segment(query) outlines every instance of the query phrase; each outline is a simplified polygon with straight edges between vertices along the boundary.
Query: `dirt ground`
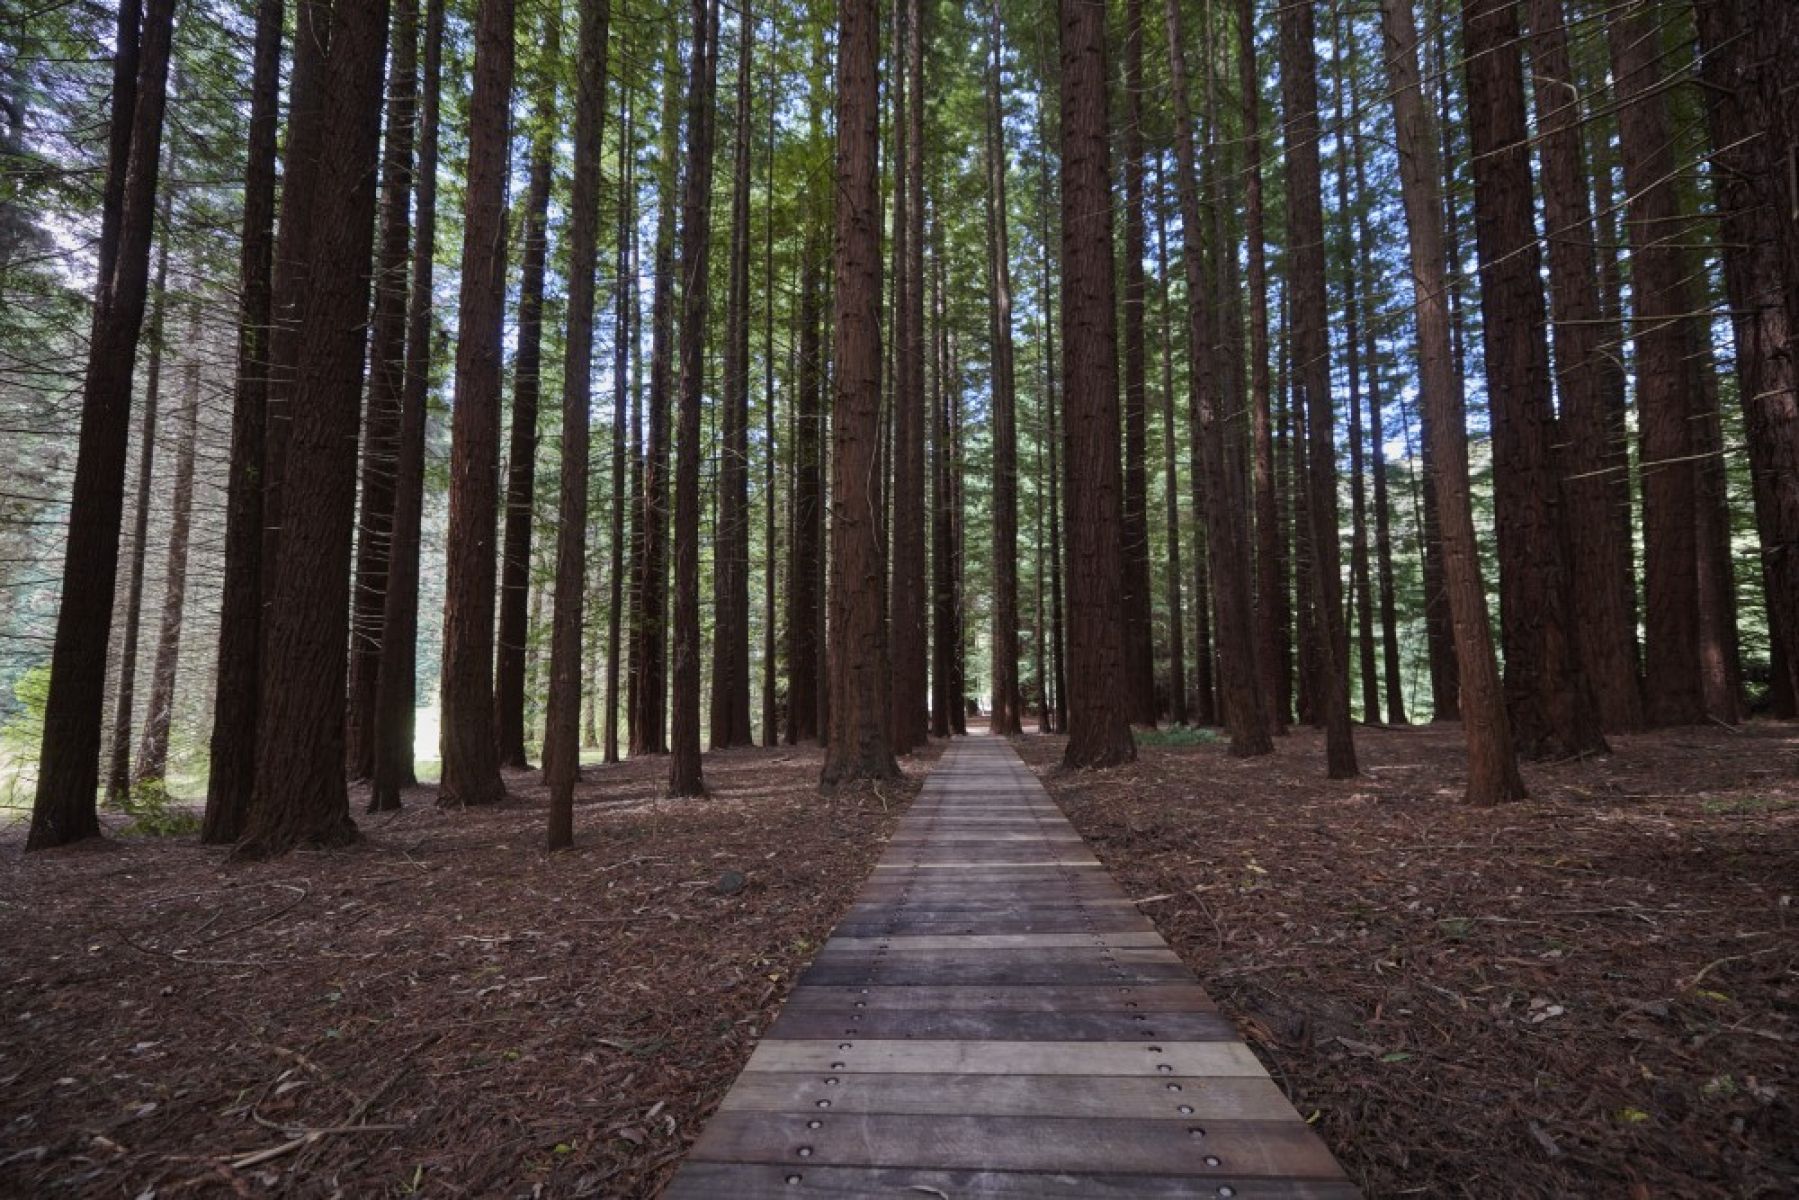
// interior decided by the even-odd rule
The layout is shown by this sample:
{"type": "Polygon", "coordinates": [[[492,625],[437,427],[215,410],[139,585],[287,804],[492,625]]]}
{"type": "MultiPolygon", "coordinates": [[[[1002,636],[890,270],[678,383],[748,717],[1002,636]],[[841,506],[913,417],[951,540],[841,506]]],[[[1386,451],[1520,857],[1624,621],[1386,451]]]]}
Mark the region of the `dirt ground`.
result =
{"type": "Polygon", "coordinates": [[[1061,739],[1034,736],[1019,744],[1076,825],[1204,983],[1370,1196],[1578,1197],[1749,1197],[1799,1195],[1799,728],[1764,724],[1613,739],[1613,756],[1525,769],[1533,800],[1484,811],[1459,804],[1465,768],[1458,730],[1356,730],[1362,778],[1326,781],[1321,736],[1309,730],[1282,739],[1273,759],[1233,760],[1221,745],[1145,746],[1136,765],[1101,773],[1060,770],[1061,739]]]}
{"type": "Polygon", "coordinates": [[[542,849],[547,798],[531,774],[509,777],[514,799],[493,811],[437,811],[430,787],[407,794],[403,813],[360,818],[366,841],[345,852],[294,855],[274,864],[237,864],[189,839],[128,838],[26,858],[18,826],[0,844],[0,1195],[166,1198],[191,1195],[376,1196],[651,1196],[738,1072],[801,968],[846,908],[928,763],[914,760],[906,783],[825,798],[816,793],[819,752],[811,749],[714,752],[705,761],[711,796],[702,802],[658,799],[666,758],[591,770],[577,797],[577,850],[550,857],[542,849]]]}

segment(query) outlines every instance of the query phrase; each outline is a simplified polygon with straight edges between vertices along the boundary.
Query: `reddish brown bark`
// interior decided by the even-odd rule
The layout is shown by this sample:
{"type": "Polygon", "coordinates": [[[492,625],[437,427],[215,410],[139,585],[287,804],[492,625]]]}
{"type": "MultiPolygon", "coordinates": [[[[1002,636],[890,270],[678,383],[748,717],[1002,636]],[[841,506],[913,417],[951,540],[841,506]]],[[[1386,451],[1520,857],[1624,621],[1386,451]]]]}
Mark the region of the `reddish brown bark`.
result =
{"type": "Polygon", "coordinates": [[[1143,265],[1145,246],[1143,98],[1144,93],[1142,0],[1126,0],[1124,32],[1122,160],[1123,206],[1122,281],[1121,285],[1124,458],[1122,510],[1123,600],[1125,607],[1125,685],[1132,723],[1153,728],[1157,722],[1147,502],[1146,286],[1143,265]]]}
{"type": "Polygon", "coordinates": [[[992,710],[990,727],[996,734],[1013,735],[1021,732],[1021,697],[1018,683],[1017,514],[1017,440],[1015,364],[1006,190],[1007,156],[1004,136],[1000,68],[1003,46],[998,6],[991,10],[987,71],[987,254],[992,361],[993,473],[992,564],[994,591],[992,651],[992,710]]]}
{"type": "Polygon", "coordinates": [[[193,305],[187,337],[188,359],[184,365],[181,407],[177,412],[175,473],[170,504],[170,521],[163,576],[163,598],[158,640],[140,745],[132,776],[133,789],[162,784],[166,775],[186,600],[200,397],[200,322],[198,305],[193,305]]]}
{"type": "Polygon", "coordinates": [[[369,804],[370,812],[399,808],[401,788],[414,783],[414,761],[418,604],[425,447],[433,330],[433,273],[436,238],[436,186],[444,9],[443,0],[427,0],[415,183],[416,228],[407,313],[406,356],[396,461],[394,523],[383,618],[383,636],[375,702],[374,771],[369,804]]]}
{"type": "Polygon", "coordinates": [[[750,541],[748,424],[749,420],[750,168],[750,72],[753,53],[753,19],[747,11],[740,14],[734,129],[731,213],[720,446],[716,485],[717,507],[713,562],[713,612],[714,632],[709,720],[710,744],[714,747],[754,744],[750,712],[749,610],[750,541]]]}
{"type": "Polygon", "coordinates": [[[878,15],[873,0],[847,0],[840,6],[837,69],[836,213],[830,573],[829,734],[820,785],[829,787],[853,780],[890,778],[898,774],[888,735],[888,673],[886,631],[882,621],[881,552],[873,483],[880,428],[881,388],[881,212],[878,171],[878,15]]]}
{"type": "Polygon", "coordinates": [[[231,844],[240,836],[253,781],[262,616],[261,562],[264,458],[266,449],[268,357],[276,190],[276,170],[284,9],[283,0],[257,0],[239,266],[239,304],[225,539],[207,795],[200,840],[208,844],[231,844]]]}
{"type": "Polygon", "coordinates": [[[1205,479],[1204,506],[1205,547],[1217,609],[1216,651],[1232,754],[1245,757],[1273,752],[1262,683],[1258,678],[1245,499],[1240,493],[1238,472],[1231,469],[1227,444],[1241,433],[1228,412],[1229,398],[1221,381],[1227,366],[1213,350],[1217,332],[1199,232],[1203,227],[1180,1],[1168,0],[1165,6],[1170,60],[1177,190],[1183,229],[1183,260],[1188,288],[1189,404],[1194,417],[1193,430],[1205,479]]]}
{"type": "Polygon", "coordinates": [[[1491,634],[1471,511],[1463,397],[1455,382],[1441,197],[1432,134],[1419,80],[1416,31],[1410,0],[1383,0],[1384,55],[1387,65],[1398,146],[1402,196],[1407,222],[1416,320],[1422,402],[1432,414],[1426,432],[1433,442],[1435,470],[1430,478],[1441,516],[1447,598],[1452,609],[1469,757],[1468,801],[1487,805],[1520,798],[1526,794],[1518,769],[1491,634]]]}
{"type": "Polygon", "coordinates": [[[893,559],[891,621],[893,662],[893,749],[905,753],[927,740],[927,662],[928,632],[925,466],[926,424],[924,309],[924,115],[925,10],[918,0],[907,0],[905,7],[905,124],[903,176],[896,199],[895,260],[899,298],[895,321],[895,399],[893,559]]]}
{"type": "Polygon", "coordinates": [[[1310,5],[1289,5],[1280,12],[1280,60],[1287,135],[1286,164],[1290,285],[1293,290],[1292,313],[1293,378],[1306,415],[1308,447],[1306,476],[1314,609],[1317,615],[1318,707],[1327,733],[1327,772],[1334,779],[1358,774],[1348,707],[1347,643],[1340,571],[1340,554],[1326,297],[1314,16],[1310,5]]]}
{"type": "MultiPolygon", "coordinates": [[[[1789,210],[1799,183],[1785,173],[1779,122],[1790,117],[1779,100],[1771,109],[1767,98],[1778,95],[1783,77],[1789,94],[1796,72],[1789,45],[1779,38],[1783,25],[1789,39],[1799,35],[1799,18],[1789,6],[1699,0],[1695,3],[1716,172],[1726,283],[1734,321],[1739,398],[1743,409],[1762,562],[1763,588],[1772,644],[1770,693],[1776,715],[1792,716],[1793,698],[1799,694],[1799,656],[1785,651],[1799,645],[1799,410],[1791,339],[1796,317],[1783,292],[1783,251],[1799,251],[1799,236],[1779,215],[1789,210]]],[[[1799,266],[1799,252],[1786,261],[1799,266]]]]}
{"type": "Polygon", "coordinates": [[[369,397],[364,429],[349,682],[348,767],[352,779],[372,776],[375,756],[375,708],[393,532],[398,457],[404,386],[413,145],[417,92],[417,0],[402,0],[395,13],[383,153],[377,261],[369,363],[369,397]]]}
{"type": "MultiPolygon", "coordinates": [[[[1161,406],[1166,533],[1168,549],[1167,601],[1169,613],[1169,714],[1176,726],[1188,723],[1188,709],[1184,611],[1181,582],[1182,573],[1180,500],[1177,471],[1178,434],[1175,413],[1173,361],[1174,344],[1172,286],[1168,262],[1165,204],[1166,190],[1161,153],[1156,154],[1156,184],[1154,205],[1160,317],[1161,406]]],[[[1266,386],[1265,367],[1262,382],[1266,386]]]]}
{"type": "Polygon", "coordinates": [[[573,790],[579,774],[578,717],[581,701],[584,602],[586,595],[586,535],[588,519],[589,437],[601,151],[604,128],[610,9],[609,0],[583,0],[580,6],[575,82],[574,158],[570,197],[567,327],[563,376],[560,487],[549,694],[543,755],[546,782],[551,796],[546,843],[553,851],[573,844],[573,790]]]}
{"type": "Polygon", "coordinates": [[[1061,0],[1059,7],[1062,180],[1063,348],[1069,608],[1069,739],[1064,761],[1073,768],[1107,766],[1134,760],[1129,688],[1125,665],[1121,538],[1120,425],[1116,352],[1108,79],[1104,8],[1087,0],[1061,0]]]}
{"type": "Polygon", "coordinates": [[[1615,580],[1631,576],[1630,549],[1612,520],[1581,518],[1579,514],[1603,514],[1615,497],[1609,474],[1613,467],[1604,375],[1606,358],[1591,206],[1582,140],[1578,82],[1573,75],[1562,0],[1531,0],[1530,49],[1547,242],[1565,507],[1576,518],[1567,521],[1574,605],[1581,661],[1604,731],[1630,732],[1643,726],[1642,692],[1636,673],[1635,626],[1615,580]]]}
{"type": "Polygon", "coordinates": [[[1464,7],[1464,43],[1486,377],[1493,432],[1494,478],[1506,698],[1517,753],[1529,758],[1561,758],[1605,750],[1578,656],[1568,544],[1555,450],[1559,434],[1552,400],[1539,244],[1536,237],[1523,88],[1522,41],[1515,5],[1508,0],[1468,0],[1464,7]]]}
{"type": "Polygon", "coordinates": [[[525,702],[532,588],[532,563],[546,262],[548,250],[548,209],[553,179],[553,134],[558,123],[555,102],[560,63],[559,15],[546,15],[540,59],[533,83],[538,99],[523,219],[521,275],[512,407],[508,443],[505,500],[498,600],[499,609],[494,684],[494,728],[501,765],[520,769],[528,765],[525,744],[525,702]]]}
{"type": "Polygon", "coordinates": [[[453,407],[444,645],[441,677],[443,766],[438,802],[444,806],[490,804],[505,799],[495,734],[493,669],[496,547],[506,249],[504,210],[508,123],[513,73],[513,0],[481,0],[476,13],[474,78],[469,113],[467,182],[453,407]]]}
{"type": "Polygon", "coordinates": [[[705,382],[705,338],[710,309],[710,222],[719,0],[693,0],[686,124],[688,159],[683,174],[680,271],[683,295],[680,328],[680,387],[677,411],[674,515],[673,694],[669,793],[675,796],[703,796],[700,717],[701,639],[699,608],[699,485],[702,394],[705,382]]]}
{"type": "MultiPolygon", "coordinates": [[[[130,799],[132,740],[136,708],[135,689],[140,639],[144,577],[147,557],[151,483],[154,466],[164,353],[164,334],[169,237],[163,237],[158,246],[158,261],[146,339],[148,346],[142,419],[140,423],[139,449],[129,569],[105,801],[111,807],[123,808],[130,799]]],[[[161,203],[164,229],[168,229],[169,189],[164,189],[161,203]]]]}
{"type": "Polygon", "coordinates": [[[288,462],[282,484],[285,512],[267,629],[252,803],[239,853],[255,857],[281,854],[297,846],[334,846],[357,838],[345,788],[346,640],[349,629],[357,429],[362,392],[374,220],[388,6],[379,0],[367,5],[343,5],[333,14],[329,56],[322,73],[317,196],[309,242],[312,276],[299,308],[288,462]]]}
{"type": "Polygon", "coordinates": [[[173,15],[173,0],[150,0],[142,22],[134,97],[128,106],[115,106],[114,120],[130,122],[129,151],[110,161],[108,190],[119,194],[116,251],[99,280],[83,387],[82,415],[64,558],[61,593],[28,850],[57,846],[99,835],[96,803],[107,650],[117,566],[135,355],[146,309],[173,15]]]}

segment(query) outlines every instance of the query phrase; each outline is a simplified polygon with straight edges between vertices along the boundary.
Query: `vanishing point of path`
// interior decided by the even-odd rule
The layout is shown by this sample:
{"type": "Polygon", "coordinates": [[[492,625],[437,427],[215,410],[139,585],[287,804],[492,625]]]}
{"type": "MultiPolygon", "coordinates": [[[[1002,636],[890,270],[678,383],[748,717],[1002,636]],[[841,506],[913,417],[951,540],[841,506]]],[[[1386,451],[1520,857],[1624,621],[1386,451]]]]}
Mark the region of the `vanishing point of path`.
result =
{"type": "Polygon", "coordinates": [[[821,950],[694,1147],[666,1196],[744,1199],[798,1195],[928,1197],[1214,1197],[1349,1200],[1358,1193],[1183,964],[1125,896],[1009,745],[996,737],[955,742],[936,766],[848,915],[821,950]]]}

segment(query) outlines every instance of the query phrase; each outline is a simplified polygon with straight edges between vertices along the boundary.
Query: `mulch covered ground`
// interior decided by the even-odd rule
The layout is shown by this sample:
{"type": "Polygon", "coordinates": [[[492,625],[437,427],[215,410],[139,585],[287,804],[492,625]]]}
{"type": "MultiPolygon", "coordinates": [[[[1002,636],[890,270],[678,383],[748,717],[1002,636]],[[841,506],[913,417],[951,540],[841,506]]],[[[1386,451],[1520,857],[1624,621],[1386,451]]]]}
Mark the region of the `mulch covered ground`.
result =
{"type": "Polygon", "coordinates": [[[16,826],[0,845],[0,1195],[165,1197],[220,1194],[306,1196],[651,1196],[736,1075],[800,969],[851,901],[927,764],[914,760],[905,784],[819,797],[817,750],[714,752],[705,761],[712,796],[702,801],[658,800],[665,758],[591,770],[577,797],[577,850],[550,857],[542,848],[546,799],[534,776],[512,776],[513,800],[496,810],[440,812],[428,787],[409,794],[402,814],[360,818],[366,841],[347,852],[298,854],[273,864],[237,864],[186,839],[120,838],[101,846],[23,857],[16,826]]]}
{"type": "Polygon", "coordinates": [[[1219,745],[1145,747],[1134,766],[1080,774],[1060,770],[1061,739],[1032,737],[1019,744],[1083,834],[1240,1027],[1296,1103],[1371,1196],[1799,1196],[1799,729],[1763,725],[1614,739],[1612,757],[1526,768],[1532,801],[1483,811],[1459,804],[1465,761],[1457,731],[1357,729],[1362,778],[1325,781],[1321,736],[1305,730],[1282,740],[1273,759],[1233,761],[1219,745]]]}

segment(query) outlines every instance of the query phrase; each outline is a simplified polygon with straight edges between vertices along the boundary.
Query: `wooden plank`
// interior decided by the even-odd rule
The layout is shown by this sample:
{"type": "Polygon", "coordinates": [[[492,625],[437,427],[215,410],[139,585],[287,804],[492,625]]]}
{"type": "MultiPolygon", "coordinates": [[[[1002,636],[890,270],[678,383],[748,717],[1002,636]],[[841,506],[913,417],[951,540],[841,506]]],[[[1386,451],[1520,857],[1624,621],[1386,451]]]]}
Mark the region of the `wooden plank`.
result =
{"type": "Polygon", "coordinates": [[[953,986],[796,987],[785,1002],[788,1009],[818,1009],[844,1012],[918,1008],[945,1011],[1137,1011],[1150,1012],[1215,1011],[1215,1006],[1200,986],[1191,982],[1132,987],[1101,985],[997,987],[953,986]]]}
{"type": "Polygon", "coordinates": [[[1014,1172],[977,1170],[964,1171],[696,1162],[685,1168],[663,1195],[668,1200],[791,1200],[797,1196],[863,1198],[877,1196],[954,1198],[990,1197],[1002,1200],[1190,1200],[1197,1196],[1233,1197],[1237,1200],[1356,1200],[1359,1192],[1345,1181],[1220,1177],[1199,1191],[1192,1176],[1128,1174],[1014,1172]]]}
{"type": "Polygon", "coordinates": [[[746,1071],[804,1071],[828,1077],[860,1073],[995,1074],[1156,1077],[1199,1076],[1260,1076],[1266,1073],[1247,1047],[1239,1042],[1177,1042],[1172,1040],[1117,1043],[1058,1041],[1029,1042],[925,1040],[906,1041],[845,1038],[841,1040],[764,1040],[751,1055],[746,1071]]]}
{"type": "Polygon", "coordinates": [[[802,984],[839,985],[981,984],[1143,984],[1192,981],[1192,974],[1182,963],[1114,965],[1077,963],[981,963],[961,964],[904,964],[816,963],[801,975],[802,984]]]}
{"type": "Polygon", "coordinates": [[[1165,1079],[1028,1075],[841,1075],[839,1085],[827,1085],[813,1073],[746,1072],[724,1100],[722,1110],[815,1114],[819,1111],[930,1115],[974,1115],[1161,1120],[1275,1120],[1291,1115],[1292,1110],[1278,1087],[1267,1076],[1165,1079]]]}
{"type": "Polygon", "coordinates": [[[1221,1179],[1226,1177],[1341,1178],[1339,1167],[1303,1124],[1293,1121],[1144,1121],[1136,1120],[823,1113],[819,1115],[719,1112],[710,1122],[689,1156],[694,1161],[781,1163],[800,1167],[837,1165],[1015,1171],[1172,1174],[1221,1179]]]}
{"type": "Polygon", "coordinates": [[[1166,948],[1162,938],[1152,930],[1104,934],[1068,933],[1042,934],[984,934],[968,935],[924,934],[859,937],[836,934],[827,941],[826,949],[869,950],[885,945],[895,950],[994,948],[1065,948],[1103,945],[1115,948],[1166,948]]]}
{"type": "Polygon", "coordinates": [[[766,1036],[779,1039],[814,1039],[847,1036],[881,1039],[934,1039],[1026,1041],[1140,1041],[1149,1037],[1194,1041],[1234,1040],[1238,1035],[1232,1024],[1215,1014],[1058,1011],[1054,1012],[893,1010],[846,1015],[842,1013],[787,1009],[773,1022],[766,1036]]]}

